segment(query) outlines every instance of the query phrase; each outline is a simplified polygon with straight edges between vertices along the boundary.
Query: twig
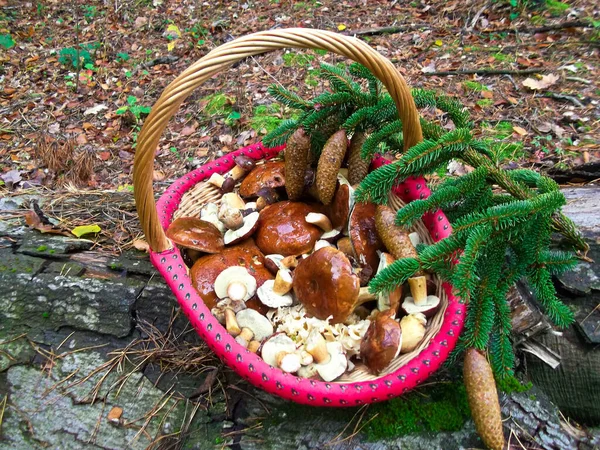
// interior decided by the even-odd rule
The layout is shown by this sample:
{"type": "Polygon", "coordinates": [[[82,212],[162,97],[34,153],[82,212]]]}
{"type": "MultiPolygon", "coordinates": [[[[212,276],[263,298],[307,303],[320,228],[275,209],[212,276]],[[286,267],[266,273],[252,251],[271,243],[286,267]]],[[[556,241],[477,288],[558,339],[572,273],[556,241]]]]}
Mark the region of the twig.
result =
{"type": "Polygon", "coordinates": [[[506,78],[511,82],[513,86],[516,91],[519,91],[520,89],[516,82],[515,81],[512,76],[507,74],[505,77],[506,78]]]}
{"type": "Polygon", "coordinates": [[[536,68],[534,69],[511,70],[499,69],[466,69],[462,70],[440,71],[425,73],[422,75],[431,76],[440,76],[463,75],[474,74],[487,76],[488,75],[520,75],[537,73],[546,72],[548,69],[540,68],[536,68]]]}
{"type": "Polygon", "coordinates": [[[581,83],[588,85],[592,84],[592,81],[583,78],[577,77],[566,77],[565,79],[568,81],[580,82],[581,83]]]}
{"type": "Polygon", "coordinates": [[[488,7],[488,3],[486,3],[479,9],[472,20],[470,24],[466,29],[465,27],[465,31],[472,31],[475,27],[479,19],[482,14],[488,7]]]}
{"type": "Polygon", "coordinates": [[[140,64],[135,68],[135,72],[137,72],[141,69],[148,69],[154,66],[161,64],[170,64],[174,63],[180,59],[180,57],[175,55],[168,55],[164,56],[158,57],[148,62],[140,64]]]}
{"type": "Polygon", "coordinates": [[[576,97],[564,94],[556,93],[552,92],[548,92],[543,96],[552,98],[558,100],[565,100],[570,102],[574,104],[575,106],[580,107],[584,107],[584,106],[576,97]]]}
{"type": "Polygon", "coordinates": [[[389,34],[393,34],[423,28],[427,28],[431,26],[428,24],[425,23],[421,24],[415,24],[396,26],[377,27],[361,29],[352,31],[353,30],[345,31],[343,34],[354,36],[365,36],[372,35],[389,34]]]}
{"type": "Polygon", "coordinates": [[[498,33],[502,32],[511,33],[517,33],[532,34],[541,33],[560,30],[570,28],[584,28],[591,27],[590,23],[586,21],[568,21],[560,24],[550,25],[537,28],[519,27],[506,28],[486,30],[481,30],[480,33],[498,33]]]}

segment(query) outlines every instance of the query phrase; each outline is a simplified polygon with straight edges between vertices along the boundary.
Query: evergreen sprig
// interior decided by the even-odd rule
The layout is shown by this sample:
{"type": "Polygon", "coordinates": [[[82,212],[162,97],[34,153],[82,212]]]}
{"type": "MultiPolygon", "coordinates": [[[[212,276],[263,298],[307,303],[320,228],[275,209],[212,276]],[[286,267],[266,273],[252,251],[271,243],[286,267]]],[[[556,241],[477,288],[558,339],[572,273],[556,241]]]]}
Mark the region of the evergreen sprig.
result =
{"type": "Polygon", "coordinates": [[[281,103],[300,112],[297,119],[285,121],[263,140],[268,146],[281,143],[300,126],[311,136],[313,151],[318,154],[329,136],[341,128],[349,134],[360,131],[369,135],[362,147],[362,158],[369,159],[384,150],[397,155],[398,159],[370,173],[356,189],[355,196],[358,202],[387,203],[391,190],[409,177],[430,174],[454,158],[474,168],[472,172],[457,178],[445,177],[428,198],[411,202],[399,210],[396,217],[396,225],[408,227],[426,213],[443,210],[454,227],[450,236],[431,245],[419,245],[417,257],[397,260],[381,271],[371,280],[369,287],[372,293],[389,292],[402,285],[414,274],[425,271],[436,273],[451,284],[463,302],[468,302],[464,332],[455,351],[448,360],[453,361],[461,350],[470,347],[488,350],[493,371],[500,377],[510,374],[515,363],[510,336],[511,327],[510,312],[506,297],[509,290],[518,280],[526,280],[549,318],[559,327],[566,327],[574,320],[571,311],[557,298],[551,277],[573,267],[576,261],[574,253],[550,250],[550,235],[555,230],[560,231],[580,250],[586,251],[587,246],[572,221],[559,212],[566,201],[555,181],[530,170],[521,169],[509,171],[500,169],[497,156],[499,149],[473,137],[473,124],[467,109],[455,98],[422,89],[413,89],[412,94],[417,108],[440,110],[455,127],[451,132],[440,122],[421,117],[420,122],[425,140],[403,153],[403,125],[398,116],[394,101],[382,88],[382,84],[363,66],[354,63],[348,70],[322,63],[319,75],[328,81],[331,89],[308,101],[278,86],[271,87],[269,91],[281,103]]]}

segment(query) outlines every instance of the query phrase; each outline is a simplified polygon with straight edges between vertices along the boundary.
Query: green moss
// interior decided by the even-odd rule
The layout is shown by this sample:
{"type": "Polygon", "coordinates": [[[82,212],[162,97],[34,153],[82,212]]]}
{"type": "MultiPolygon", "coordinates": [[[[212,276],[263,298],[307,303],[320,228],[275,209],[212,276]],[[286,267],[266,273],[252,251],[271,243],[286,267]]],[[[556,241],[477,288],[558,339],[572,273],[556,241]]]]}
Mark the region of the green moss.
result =
{"type": "Polygon", "coordinates": [[[493,105],[493,100],[491,99],[481,99],[476,102],[480,107],[485,108],[493,105]]]}
{"type": "Polygon", "coordinates": [[[532,388],[532,382],[523,383],[514,376],[508,376],[504,378],[496,380],[497,386],[499,390],[507,394],[515,393],[519,393],[527,391],[532,388]]]}
{"type": "Polygon", "coordinates": [[[456,431],[461,429],[470,415],[465,388],[463,382],[454,382],[450,383],[440,383],[408,394],[381,404],[376,404],[369,409],[369,413],[372,419],[365,428],[368,439],[372,441],[418,432],[429,431],[437,432],[442,431],[456,431]]]}
{"type": "Polygon", "coordinates": [[[38,252],[45,252],[47,250],[47,246],[45,245],[41,245],[35,250],[38,252]]]}
{"type": "Polygon", "coordinates": [[[53,254],[56,252],[54,251],[56,250],[52,249],[48,251],[49,254],[53,254]]]}
{"type": "Polygon", "coordinates": [[[507,62],[512,62],[516,59],[511,55],[499,52],[493,55],[494,59],[498,60],[496,61],[507,62]]]}
{"type": "Polygon", "coordinates": [[[467,81],[463,82],[463,85],[466,89],[477,92],[485,91],[489,91],[488,87],[480,83],[473,81],[467,81]]]}
{"type": "Polygon", "coordinates": [[[121,263],[117,262],[111,262],[108,266],[111,270],[115,270],[116,271],[121,270],[123,267],[121,263]]]}
{"type": "Polygon", "coordinates": [[[280,123],[282,119],[280,115],[279,116],[280,110],[279,105],[275,104],[269,105],[261,105],[256,107],[250,122],[251,127],[259,134],[263,129],[269,133],[275,129],[280,123]]]}

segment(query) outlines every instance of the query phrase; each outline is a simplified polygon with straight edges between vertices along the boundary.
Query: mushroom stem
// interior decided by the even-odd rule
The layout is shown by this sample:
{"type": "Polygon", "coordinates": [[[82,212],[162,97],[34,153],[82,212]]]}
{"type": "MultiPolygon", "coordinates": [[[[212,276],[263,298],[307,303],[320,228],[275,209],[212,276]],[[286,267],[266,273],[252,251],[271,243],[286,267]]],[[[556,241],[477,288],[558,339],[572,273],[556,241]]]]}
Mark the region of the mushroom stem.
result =
{"type": "Polygon", "coordinates": [[[330,219],[325,215],[321,213],[308,213],[305,218],[306,222],[317,226],[325,232],[330,232],[333,228],[330,219]]]}
{"type": "Polygon", "coordinates": [[[273,287],[273,292],[279,295],[283,295],[288,293],[292,288],[292,277],[290,271],[287,269],[283,270],[279,270],[276,276],[273,287]]]}
{"type": "Polygon", "coordinates": [[[238,324],[236,319],[234,310],[231,308],[226,308],[224,312],[225,318],[226,329],[231,335],[235,337],[239,335],[242,331],[238,324]]]}
{"type": "Polygon", "coordinates": [[[290,255],[291,256],[284,257],[281,261],[281,263],[282,267],[289,269],[297,267],[298,263],[298,260],[296,256],[290,255]]]}
{"type": "Polygon", "coordinates": [[[229,298],[235,301],[242,300],[244,299],[247,293],[247,289],[244,283],[238,281],[234,281],[229,284],[227,288],[227,294],[229,298]]]}
{"type": "Polygon", "coordinates": [[[426,276],[416,276],[408,279],[409,286],[415,305],[424,305],[427,301],[427,297],[426,276]]]}
{"type": "Polygon", "coordinates": [[[369,301],[371,301],[377,299],[377,295],[373,294],[370,292],[368,287],[361,287],[359,291],[359,295],[356,302],[356,306],[359,306],[369,301]]]}
{"type": "Polygon", "coordinates": [[[256,340],[249,341],[247,349],[251,352],[253,353],[257,353],[258,349],[259,349],[261,344],[260,342],[256,340]]]}
{"type": "Polygon", "coordinates": [[[242,328],[240,334],[235,338],[236,342],[246,348],[248,347],[249,343],[252,339],[254,336],[254,334],[251,329],[247,328],[242,328]]]}
{"type": "Polygon", "coordinates": [[[237,165],[231,169],[228,173],[230,177],[237,181],[238,180],[245,176],[245,175],[248,171],[237,165]]]}
{"type": "Polygon", "coordinates": [[[312,329],[309,335],[306,340],[305,349],[309,354],[313,356],[315,362],[319,364],[327,362],[330,358],[326,345],[326,341],[322,335],[316,329],[312,329]]]}
{"type": "Polygon", "coordinates": [[[291,373],[297,372],[301,366],[301,360],[299,355],[295,353],[290,353],[283,351],[278,353],[276,357],[277,361],[277,366],[283,370],[284,372],[291,373]]]}
{"type": "Polygon", "coordinates": [[[220,189],[225,181],[225,179],[221,174],[214,172],[207,181],[211,184],[220,189]]]}
{"type": "Polygon", "coordinates": [[[231,193],[227,193],[222,196],[221,203],[225,203],[229,205],[231,207],[237,209],[245,209],[245,203],[241,197],[236,193],[234,192],[229,192],[231,193]]]}
{"type": "Polygon", "coordinates": [[[238,208],[232,208],[228,203],[222,203],[218,213],[218,219],[230,230],[236,230],[242,227],[244,223],[244,219],[242,214],[238,208]]]}

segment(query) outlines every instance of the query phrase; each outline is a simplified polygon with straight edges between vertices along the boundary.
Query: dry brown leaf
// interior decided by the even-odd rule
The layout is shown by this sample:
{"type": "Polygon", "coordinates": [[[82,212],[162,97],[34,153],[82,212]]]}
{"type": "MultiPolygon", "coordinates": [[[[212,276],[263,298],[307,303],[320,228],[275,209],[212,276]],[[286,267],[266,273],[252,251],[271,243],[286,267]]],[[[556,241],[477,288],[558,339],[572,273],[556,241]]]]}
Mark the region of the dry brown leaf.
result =
{"type": "Polygon", "coordinates": [[[524,128],[517,126],[513,126],[513,131],[514,131],[519,134],[519,135],[524,136],[528,134],[527,130],[524,129],[524,128]]]}
{"type": "Polygon", "coordinates": [[[40,218],[36,212],[30,209],[25,215],[25,221],[28,226],[37,230],[43,233],[60,235],[71,236],[69,231],[60,229],[55,227],[51,225],[43,224],[40,218]]]}
{"type": "Polygon", "coordinates": [[[142,239],[135,239],[132,244],[134,248],[135,248],[140,251],[149,252],[150,246],[149,248],[149,244],[144,240],[142,239]]]}
{"type": "Polygon", "coordinates": [[[543,76],[538,80],[532,78],[528,78],[524,80],[522,84],[527,87],[533,90],[542,90],[547,88],[555,84],[559,79],[558,75],[553,74],[549,74],[543,76]]]}
{"type": "Polygon", "coordinates": [[[107,418],[109,422],[115,423],[119,423],[121,417],[123,412],[123,408],[116,406],[114,406],[110,411],[108,414],[107,418]]]}

